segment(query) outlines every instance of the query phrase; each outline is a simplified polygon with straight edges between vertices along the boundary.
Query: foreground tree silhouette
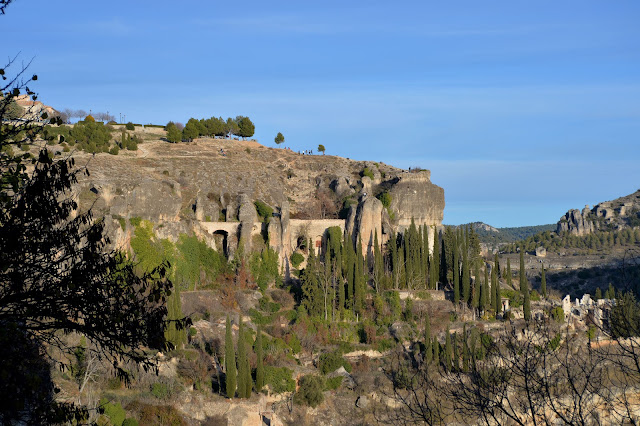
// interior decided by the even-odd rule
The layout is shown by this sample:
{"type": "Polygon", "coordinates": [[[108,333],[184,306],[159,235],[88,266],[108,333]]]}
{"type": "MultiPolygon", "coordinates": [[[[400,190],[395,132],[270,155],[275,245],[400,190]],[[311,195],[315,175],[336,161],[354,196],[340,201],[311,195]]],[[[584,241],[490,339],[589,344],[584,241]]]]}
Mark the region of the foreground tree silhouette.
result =
{"type": "MultiPolygon", "coordinates": [[[[52,365],[62,369],[69,368],[70,358],[64,358],[73,350],[65,343],[65,334],[76,333],[83,335],[92,343],[93,356],[112,364],[116,374],[128,384],[131,372],[123,367],[125,363],[133,361],[145,370],[157,368],[155,362],[146,355],[145,348],[166,348],[163,330],[167,327],[165,302],[171,291],[172,285],[165,275],[168,264],[163,264],[139,276],[134,271],[135,265],[119,252],[108,249],[108,239],[103,236],[104,225],[102,220],[94,218],[90,210],[81,213],[71,191],[79,176],[89,173],[86,167],[76,167],[73,157],[53,161],[45,147],[35,159],[30,153],[13,154],[15,147],[27,144],[33,147],[42,124],[32,120],[8,123],[4,119],[8,106],[20,93],[25,93],[35,100],[35,94],[26,86],[38,78],[34,76],[25,80],[26,67],[19,70],[14,78],[6,78],[6,70],[14,64],[15,58],[0,73],[6,83],[0,89],[0,197],[0,378],[0,423],[48,424],[73,419],[83,421],[88,415],[86,408],[55,402],[55,390],[48,373],[52,365]]],[[[175,325],[184,328],[188,321],[178,320],[175,325]]]]}

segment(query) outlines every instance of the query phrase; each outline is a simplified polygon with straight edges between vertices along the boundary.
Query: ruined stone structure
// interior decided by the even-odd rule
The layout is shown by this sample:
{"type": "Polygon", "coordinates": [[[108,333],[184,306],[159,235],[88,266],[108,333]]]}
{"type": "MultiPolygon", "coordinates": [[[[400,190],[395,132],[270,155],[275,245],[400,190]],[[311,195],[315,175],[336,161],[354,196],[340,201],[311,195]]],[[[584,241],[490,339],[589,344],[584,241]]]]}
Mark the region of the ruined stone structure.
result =
{"type": "Polygon", "coordinates": [[[107,232],[115,245],[127,248],[133,231],[130,227],[121,225],[134,217],[152,221],[156,236],[174,241],[182,234],[194,233],[212,246],[232,258],[240,243],[249,252],[257,236],[268,236],[269,245],[277,251],[283,264],[294,251],[310,240],[312,248],[319,254],[328,228],[338,227],[352,236],[354,243],[360,241],[365,255],[372,251],[376,234],[379,244],[384,244],[393,232],[402,232],[414,221],[416,226],[425,225],[431,230],[442,226],[445,190],[430,182],[430,171],[409,172],[379,163],[359,162],[328,156],[301,156],[285,150],[266,148],[254,142],[249,145],[236,141],[208,140],[191,144],[143,143],[137,152],[115,156],[98,154],[90,160],[91,175],[82,181],[75,194],[81,209],[92,206],[97,215],[104,215],[107,232]],[[351,201],[345,219],[325,218],[326,203],[339,207],[344,200],[351,201]],[[274,208],[273,217],[259,220],[254,203],[258,199],[274,208]],[[390,205],[386,209],[376,195],[385,191],[392,196],[390,205]],[[219,156],[220,146],[224,145],[225,156],[219,156]],[[301,212],[305,212],[306,218],[300,218],[301,212]]]}

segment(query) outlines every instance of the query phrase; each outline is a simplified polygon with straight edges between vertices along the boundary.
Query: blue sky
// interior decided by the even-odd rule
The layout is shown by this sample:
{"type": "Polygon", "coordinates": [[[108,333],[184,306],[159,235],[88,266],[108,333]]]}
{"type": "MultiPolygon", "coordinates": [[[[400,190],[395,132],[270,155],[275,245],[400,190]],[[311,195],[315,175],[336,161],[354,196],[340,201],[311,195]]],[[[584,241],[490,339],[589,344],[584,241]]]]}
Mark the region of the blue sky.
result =
{"type": "Polygon", "coordinates": [[[640,189],[640,2],[567,1],[335,2],[263,2],[159,1],[63,2],[15,0],[0,19],[1,53],[7,58],[20,52],[23,60],[34,59],[30,69],[40,76],[36,87],[42,101],[59,109],[72,108],[126,114],[127,121],[163,124],[170,120],[185,122],[191,117],[248,115],[255,122],[257,140],[272,147],[275,134],[281,131],[291,149],[314,149],[322,142],[329,153],[360,160],[381,161],[401,168],[420,166],[432,170],[432,181],[446,190],[445,224],[483,221],[498,227],[555,223],[566,210],[616,198],[640,189]]]}

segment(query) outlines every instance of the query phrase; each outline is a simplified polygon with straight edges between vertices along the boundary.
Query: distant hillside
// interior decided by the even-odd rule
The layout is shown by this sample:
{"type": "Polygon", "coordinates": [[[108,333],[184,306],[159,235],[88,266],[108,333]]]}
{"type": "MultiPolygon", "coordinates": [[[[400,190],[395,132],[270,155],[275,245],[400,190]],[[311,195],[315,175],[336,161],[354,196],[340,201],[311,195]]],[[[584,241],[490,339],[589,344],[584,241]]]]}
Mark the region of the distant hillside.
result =
{"type": "Polygon", "coordinates": [[[479,238],[482,243],[493,246],[501,244],[511,243],[522,240],[539,233],[547,231],[551,231],[556,229],[556,224],[550,224],[533,226],[515,227],[496,228],[481,222],[475,222],[469,224],[459,225],[463,227],[469,225],[473,227],[479,238]]]}

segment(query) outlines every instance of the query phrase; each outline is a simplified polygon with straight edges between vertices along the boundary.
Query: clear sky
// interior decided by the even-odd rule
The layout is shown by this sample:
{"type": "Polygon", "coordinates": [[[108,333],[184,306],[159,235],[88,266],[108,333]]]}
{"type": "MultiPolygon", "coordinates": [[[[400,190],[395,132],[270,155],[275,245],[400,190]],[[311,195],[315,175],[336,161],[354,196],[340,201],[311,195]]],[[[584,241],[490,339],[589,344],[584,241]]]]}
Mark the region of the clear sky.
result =
{"type": "Polygon", "coordinates": [[[281,130],[292,150],[315,149],[322,142],[329,153],[360,160],[380,161],[403,168],[420,166],[432,170],[432,181],[446,190],[445,224],[483,221],[498,227],[555,223],[566,210],[616,198],[640,189],[640,1],[414,1],[231,2],[209,1],[43,1],[15,0],[0,19],[0,53],[7,58],[19,52],[25,61],[34,58],[30,69],[40,76],[35,88],[43,102],[59,109],[70,108],[126,114],[127,121],[162,124],[170,120],[184,122],[193,117],[248,115],[255,123],[257,140],[272,147],[275,134],[281,130]]]}

